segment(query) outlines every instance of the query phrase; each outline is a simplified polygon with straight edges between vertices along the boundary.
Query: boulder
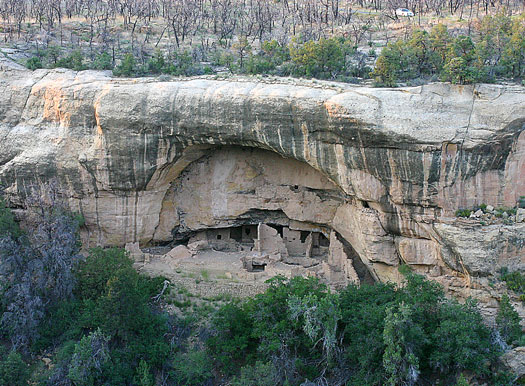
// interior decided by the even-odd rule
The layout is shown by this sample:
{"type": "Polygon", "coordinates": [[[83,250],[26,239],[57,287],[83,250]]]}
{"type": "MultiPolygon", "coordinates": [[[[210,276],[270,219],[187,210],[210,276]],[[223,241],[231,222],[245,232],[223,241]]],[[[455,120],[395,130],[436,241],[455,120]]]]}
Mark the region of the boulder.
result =
{"type": "Polygon", "coordinates": [[[521,208],[518,208],[516,214],[516,222],[520,223],[521,222],[525,222],[525,209],[521,208]]]}
{"type": "Polygon", "coordinates": [[[165,258],[168,259],[172,260],[173,259],[177,260],[192,257],[192,253],[190,251],[186,246],[182,245],[178,245],[170,251],[165,255],[165,258]]]}
{"type": "Polygon", "coordinates": [[[511,350],[510,350],[504,354],[501,358],[502,363],[509,369],[509,371],[516,375],[518,379],[525,377],[525,347],[517,347],[511,350]]]}

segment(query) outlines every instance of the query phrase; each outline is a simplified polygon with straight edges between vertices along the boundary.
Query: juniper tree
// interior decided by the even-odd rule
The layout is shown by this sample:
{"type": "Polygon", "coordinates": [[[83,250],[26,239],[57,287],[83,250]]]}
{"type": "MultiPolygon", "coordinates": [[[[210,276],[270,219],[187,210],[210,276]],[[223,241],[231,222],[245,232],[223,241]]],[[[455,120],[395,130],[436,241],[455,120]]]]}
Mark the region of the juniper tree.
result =
{"type": "Polygon", "coordinates": [[[74,285],[73,266],[79,255],[78,231],[79,223],[72,217],[60,196],[57,183],[52,182],[38,189],[32,189],[26,201],[26,220],[30,225],[26,236],[22,234],[8,213],[8,209],[4,208],[0,217],[12,223],[10,229],[0,234],[0,278],[3,295],[2,304],[4,311],[1,317],[1,325],[9,336],[13,347],[28,353],[30,345],[38,338],[38,327],[43,319],[48,308],[60,301],[70,299],[74,285]]]}

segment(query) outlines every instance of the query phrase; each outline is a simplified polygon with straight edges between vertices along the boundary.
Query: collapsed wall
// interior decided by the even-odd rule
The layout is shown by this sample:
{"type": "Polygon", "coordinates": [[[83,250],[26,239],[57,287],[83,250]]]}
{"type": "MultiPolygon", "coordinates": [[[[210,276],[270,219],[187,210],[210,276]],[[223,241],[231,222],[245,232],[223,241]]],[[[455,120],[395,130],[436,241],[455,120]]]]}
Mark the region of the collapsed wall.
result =
{"type": "Polygon", "coordinates": [[[86,218],[85,245],[122,245],[135,241],[142,245],[181,241],[200,230],[225,228],[269,222],[302,231],[305,226],[328,237],[335,231],[340,242],[350,247],[371,275],[377,280],[400,282],[397,266],[404,263],[444,285],[450,294],[479,297],[492,313],[501,290],[494,282],[499,268],[525,269],[525,223],[512,220],[487,225],[478,220],[457,220],[455,210],[482,204],[513,207],[525,191],[525,88],[499,85],[456,86],[444,84],[395,89],[378,89],[323,82],[196,79],[160,81],[153,79],[115,79],[105,72],[54,70],[26,71],[3,61],[0,77],[0,182],[14,207],[20,204],[30,186],[57,177],[73,208],[86,218]]]}

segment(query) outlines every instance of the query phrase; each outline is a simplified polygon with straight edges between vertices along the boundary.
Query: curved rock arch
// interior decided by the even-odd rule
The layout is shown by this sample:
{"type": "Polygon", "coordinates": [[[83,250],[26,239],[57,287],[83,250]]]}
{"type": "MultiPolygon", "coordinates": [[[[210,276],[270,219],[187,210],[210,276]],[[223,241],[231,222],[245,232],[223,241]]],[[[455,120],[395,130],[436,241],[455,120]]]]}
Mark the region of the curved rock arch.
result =
{"type": "MultiPolygon", "coordinates": [[[[150,79],[114,79],[104,72],[54,70],[26,71],[1,63],[0,86],[0,181],[15,204],[24,193],[24,187],[32,181],[58,176],[66,188],[72,207],[84,214],[91,229],[91,244],[121,245],[126,241],[147,241],[152,239],[148,225],[158,221],[162,201],[172,178],[193,160],[189,147],[222,145],[251,146],[271,150],[306,163],[328,176],[350,196],[367,203],[380,220],[382,233],[388,237],[396,255],[430,275],[443,278],[442,271],[453,270],[455,275],[484,275],[493,273],[503,263],[522,270],[523,247],[511,240],[523,240],[522,226],[498,226],[498,235],[489,242],[499,247],[496,251],[484,241],[490,229],[463,225],[454,221],[452,215],[457,208],[489,203],[495,206],[513,206],[525,187],[524,137],[525,95],[523,87],[495,85],[458,86],[439,84],[397,89],[378,89],[330,83],[239,80],[234,81],[203,79],[161,81],[150,79]],[[464,233],[469,233],[469,240],[461,238],[464,233]]],[[[366,250],[368,260],[385,257],[380,243],[371,243],[377,250],[366,250]]]]}
{"type": "MultiPolygon", "coordinates": [[[[183,162],[177,161],[172,168],[180,171],[177,175],[171,174],[173,179],[163,199],[158,222],[155,226],[151,242],[155,243],[176,240],[187,240],[190,236],[206,230],[232,228],[262,223],[273,224],[298,232],[311,233],[321,232],[328,239],[335,237],[342,243],[347,256],[354,261],[362,280],[371,275],[363,273],[363,268],[367,266],[374,277],[373,263],[364,257],[371,241],[362,239],[363,229],[358,228],[360,221],[345,221],[340,217],[353,210],[356,217],[374,218],[374,223],[362,224],[371,234],[380,233],[373,238],[374,242],[389,243],[394,251],[393,239],[384,234],[376,212],[345,193],[325,176],[305,163],[293,159],[285,158],[276,153],[252,147],[226,146],[214,146],[204,150],[201,146],[195,151],[189,150],[195,160],[181,170],[181,164],[187,163],[188,158],[183,162]],[[370,229],[370,224],[378,229],[370,229]]],[[[397,261],[385,256],[383,263],[393,267],[397,261]]],[[[339,271],[345,267],[340,261],[341,266],[333,267],[339,271]]]]}

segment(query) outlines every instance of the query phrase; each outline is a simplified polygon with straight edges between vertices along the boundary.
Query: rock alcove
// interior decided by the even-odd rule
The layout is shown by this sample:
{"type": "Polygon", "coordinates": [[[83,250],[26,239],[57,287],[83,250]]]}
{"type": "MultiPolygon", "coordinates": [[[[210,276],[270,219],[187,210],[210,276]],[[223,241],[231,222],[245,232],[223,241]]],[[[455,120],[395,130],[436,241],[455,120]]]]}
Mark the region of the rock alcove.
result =
{"type": "MultiPolygon", "coordinates": [[[[172,256],[191,253],[188,246],[212,231],[235,240],[246,226],[276,231],[285,243],[285,228],[301,238],[327,237],[329,250],[317,265],[333,262],[336,250],[343,250],[361,279],[356,262],[360,261],[374,280],[402,283],[397,266],[407,263],[417,272],[442,284],[448,294],[464,299],[470,296],[480,299],[487,315],[494,315],[505,284],[498,283],[498,270],[524,271],[525,221],[487,222],[480,218],[462,219],[455,216],[456,209],[487,205],[512,208],[525,193],[525,94],[522,86],[500,85],[455,86],[441,83],[393,89],[379,89],[338,83],[245,78],[219,79],[116,79],[106,72],[55,70],[30,71],[0,59],[0,182],[11,205],[20,208],[29,187],[53,179],[59,180],[71,209],[84,215],[86,227],[83,236],[84,248],[128,245],[135,255],[145,255],[139,248],[166,245],[175,246],[172,256]],[[214,178],[225,185],[217,189],[214,178]],[[237,162],[235,152],[245,153],[237,162]],[[251,160],[263,158],[262,164],[251,160]]],[[[271,270],[270,261],[251,260],[252,276],[271,270]]],[[[327,279],[338,281],[344,269],[337,264],[334,276],[327,279]]],[[[513,295],[513,305],[525,316],[523,304],[513,295]]],[[[309,259],[304,245],[305,254],[286,258],[309,259]]],[[[243,264],[239,255],[228,264],[243,264]]],[[[308,264],[288,264],[302,270],[308,264]]]]}
{"type": "MultiPolygon", "coordinates": [[[[210,258],[206,265],[210,269],[219,268],[229,261],[237,259],[242,263],[231,267],[235,275],[240,278],[257,276],[262,279],[279,274],[286,276],[307,275],[319,277],[334,286],[374,281],[374,276],[352,245],[338,230],[342,224],[337,224],[337,230],[333,223],[339,208],[357,203],[319,171],[303,162],[285,158],[271,151],[248,147],[220,146],[204,151],[204,155],[189,164],[171,183],[163,199],[158,223],[148,245],[164,245],[164,248],[151,248],[146,250],[159,254],[166,252],[162,258],[176,268],[184,263],[187,258],[199,259],[201,253],[210,258]]],[[[145,259],[137,244],[128,244],[128,248],[138,260],[145,259]]],[[[347,235],[361,231],[351,229],[351,223],[344,230],[347,235]]],[[[368,206],[360,204],[362,210],[373,212],[368,206]]]]}

